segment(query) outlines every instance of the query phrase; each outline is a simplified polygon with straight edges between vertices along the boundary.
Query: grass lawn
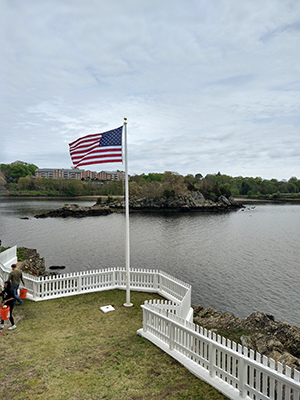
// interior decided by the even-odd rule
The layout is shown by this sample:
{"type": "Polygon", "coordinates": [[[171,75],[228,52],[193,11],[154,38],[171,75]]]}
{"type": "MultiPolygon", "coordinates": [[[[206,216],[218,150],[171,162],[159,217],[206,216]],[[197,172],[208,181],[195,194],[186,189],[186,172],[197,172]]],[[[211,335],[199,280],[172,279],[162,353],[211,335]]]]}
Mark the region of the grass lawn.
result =
{"type": "Polygon", "coordinates": [[[142,327],[142,310],[140,306],[145,300],[160,297],[150,293],[131,292],[131,301],[135,307],[127,308],[122,305],[126,299],[125,291],[114,290],[38,302],[24,300],[21,306],[15,306],[14,313],[17,329],[9,331],[10,322],[5,320],[5,327],[0,337],[0,400],[67,400],[114,399],[123,400],[153,399],[157,400],[166,399],[200,399],[222,400],[227,399],[214,389],[187,371],[184,367],[151,343],[137,335],[136,331],[142,327]],[[115,311],[104,313],[98,308],[107,305],[114,305],[115,311]]]}

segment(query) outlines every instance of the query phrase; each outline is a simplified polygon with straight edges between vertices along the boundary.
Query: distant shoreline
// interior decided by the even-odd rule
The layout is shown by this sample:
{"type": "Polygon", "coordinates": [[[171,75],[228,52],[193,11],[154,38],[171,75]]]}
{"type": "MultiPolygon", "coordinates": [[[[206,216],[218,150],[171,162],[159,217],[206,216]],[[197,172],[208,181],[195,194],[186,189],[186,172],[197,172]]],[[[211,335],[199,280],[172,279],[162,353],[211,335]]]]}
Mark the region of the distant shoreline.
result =
{"type": "Polygon", "coordinates": [[[251,203],[257,203],[265,204],[267,203],[272,204],[270,203],[278,204],[291,203],[296,204],[300,204],[300,198],[293,198],[295,199],[289,198],[265,199],[253,198],[243,197],[245,198],[237,197],[233,197],[234,200],[239,203],[246,203],[244,204],[251,203]]]}
{"type": "MultiPolygon", "coordinates": [[[[113,195],[95,195],[73,196],[75,197],[69,196],[64,196],[44,195],[42,194],[38,195],[16,194],[0,194],[0,198],[24,198],[28,199],[32,198],[37,199],[66,199],[71,200],[69,199],[75,200],[77,199],[89,201],[95,201],[99,198],[107,199],[108,198],[123,199],[125,196],[113,195]]],[[[240,197],[232,197],[233,200],[239,203],[244,203],[269,204],[273,203],[274,204],[282,204],[286,203],[295,204],[300,204],[300,198],[284,198],[286,197],[267,199],[260,198],[240,197]]]]}
{"type": "Polygon", "coordinates": [[[21,194],[17,195],[13,194],[0,194],[0,198],[24,198],[31,199],[29,198],[40,199],[72,199],[76,200],[77,199],[90,201],[88,200],[96,200],[100,197],[107,198],[109,197],[114,198],[119,198],[119,197],[123,198],[123,196],[116,196],[110,195],[112,196],[98,195],[73,196],[66,196],[58,195],[60,196],[48,195],[42,195],[44,194],[38,195],[27,195],[21,194]]]}

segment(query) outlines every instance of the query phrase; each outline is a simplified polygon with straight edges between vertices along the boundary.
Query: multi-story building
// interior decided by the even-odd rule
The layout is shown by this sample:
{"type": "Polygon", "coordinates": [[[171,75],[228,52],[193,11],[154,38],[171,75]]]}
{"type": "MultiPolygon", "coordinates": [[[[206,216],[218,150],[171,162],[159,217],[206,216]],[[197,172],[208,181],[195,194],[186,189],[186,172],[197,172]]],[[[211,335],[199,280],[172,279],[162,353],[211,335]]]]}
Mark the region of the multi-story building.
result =
{"type": "Polygon", "coordinates": [[[82,173],[82,178],[88,178],[93,179],[97,178],[97,172],[95,171],[85,170],[87,171],[83,170],[82,173]]]}
{"type": "Polygon", "coordinates": [[[75,169],[60,169],[45,168],[41,169],[36,169],[35,174],[36,177],[42,177],[56,179],[83,179],[87,178],[101,180],[99,181],[117,180],[115,181],[125,180],[125,173],[121,171],[103,171],[99,172],[87,170],[75,169]]]}
{"type": "Polygon", "coordinates": [[[121,171],[102,171],[97,174],[97,179],[102,180],[111,180],[120,181],[125,180],[125,172],[121,171]]]}
{"type": "Polygon", "coordinates": [[[109,173],[105,171],[102,171],[97,174],[97,179],[101,180],[102,181],[111,180],[110,173],[109,173]]]}
{"type": "Polygon", "coordinates": [[[83,171],[82,170],[72,169],[57,169],[45,168],[43,169],[36,169],[35,174],[36,177],[41,177],[57,179],[81,179],[83,171]]]}

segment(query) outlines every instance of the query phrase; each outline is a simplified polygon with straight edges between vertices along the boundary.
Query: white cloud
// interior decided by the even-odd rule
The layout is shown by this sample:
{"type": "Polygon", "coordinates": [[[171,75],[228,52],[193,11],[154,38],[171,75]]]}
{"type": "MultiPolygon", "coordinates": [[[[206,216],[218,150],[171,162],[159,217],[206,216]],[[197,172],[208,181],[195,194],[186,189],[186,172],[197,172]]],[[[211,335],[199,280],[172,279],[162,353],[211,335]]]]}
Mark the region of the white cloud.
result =
{"type": "Polygon", "coordinates": [[[71,0],[63,2],[56,0],[1,0],[0,26],[1,66],[0,122],[1,134],[0,162],[8,163],[19,159],[36,164],[40,167],[70,167],[68,143],[83,135],[106,130],[122,124],[124,116],[128,117],[129,173],[172,170],[183,174],[200,172],[204,174],[220,171],[232,175],[275,177],[279,179],[299,176],[299,64],[300,4],[291,0],[244,1],[192,0],[187,3],[183,0],[126,0],[121,2],[90,0],[86,2],[71,0]]]}

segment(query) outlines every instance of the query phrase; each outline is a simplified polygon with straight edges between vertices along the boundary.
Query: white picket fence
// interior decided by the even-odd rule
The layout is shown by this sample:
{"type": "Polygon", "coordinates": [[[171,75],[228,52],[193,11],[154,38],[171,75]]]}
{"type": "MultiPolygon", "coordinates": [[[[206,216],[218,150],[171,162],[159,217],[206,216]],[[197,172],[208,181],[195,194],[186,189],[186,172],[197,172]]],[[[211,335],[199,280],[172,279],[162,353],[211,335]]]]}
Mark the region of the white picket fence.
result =
{"type": "MultiPolygon", "coordinates": [[[[39,301],[93,292],[117,289],[126,290],[126,272],[125,268],[109,268],[98,270],[94,270],[39,277],[23,273],[23,278],[27,292],[27,298],[34,301],[39,301]]],[[[141,269],[134,268],[130,270],[130,290],[156,293],[171,301],[174,305],[177,315],[189,320],[193,319],[193,310],[191,307],[191,286],[159,270],[141,269]]],[[[9,272],[11,271],[11,264],[16,263],[16,245],[4,252],[0,253],[0,278],[4,281],[8,279],[9,272]]]]}
{"type": "MultiPolygon", "coordinates": [[[[169,300],[163,301],[148,301],[143,306],[143,328],[136,332],[159,347],[183,365],[195,375],[205,381],[231,399],[274,400],[300,400],[300,372],[283,365],[252,350],[237,344],[197,325],[192,322],[193,312],[191,305],[191,286],[163,272],[156,270],[131,269],[130,274],[130,290],[157,293],[169,300]]],[[[126,273],[125,268],[108,268],[106,269],[64,274],[47,277],[37,277],[27,274],[23,274],[26,288],[28,289],[27,298],[38,301],[92,292],[116,289],[126,289],[126,273]]],[[[0,277],[3,281],[7,280],[11,264],[16,262],[16,246],[0,254],[0,277]]]]}
{"type": "Polygon", "coordinates": [[[182,364],[195,375],[205,381],[231,399],[280,400],[300,400],[300,371],[293,371],[287,365],[284,369],[283,365],[269,358],[218,335],[182,318],[170,310],[161,301],[148,301],[143,306],[143,328],[138,331],[139,335],[149,340],[166,352],[182,364]]]}

